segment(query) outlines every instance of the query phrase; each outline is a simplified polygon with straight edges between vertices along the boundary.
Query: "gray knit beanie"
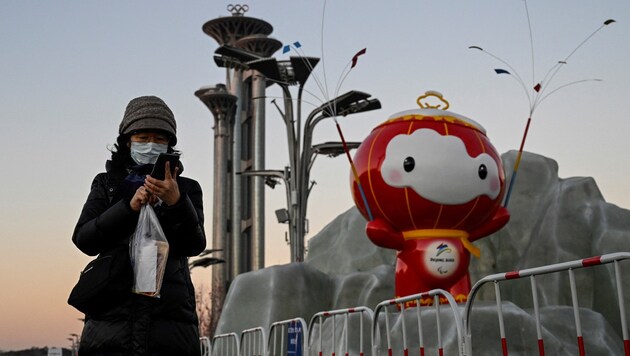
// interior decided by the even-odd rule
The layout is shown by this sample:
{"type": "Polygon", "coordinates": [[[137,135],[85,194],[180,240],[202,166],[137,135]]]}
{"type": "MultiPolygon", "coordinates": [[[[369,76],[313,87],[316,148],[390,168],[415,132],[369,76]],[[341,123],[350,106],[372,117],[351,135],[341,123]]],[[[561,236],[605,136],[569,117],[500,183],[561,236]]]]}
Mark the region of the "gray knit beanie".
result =
{"type": "Polygon", "coordinates": [[[174,146],[177,142],[176,131],[176,122],[173,113],[163,100],[155,96],[142,96],[133,99],[128,103],[122,120],[119,127],[119,134],[130,134],[136,131],[143,130],[160,130],[169,133],[172,137],[170,145],[174,146]]]}

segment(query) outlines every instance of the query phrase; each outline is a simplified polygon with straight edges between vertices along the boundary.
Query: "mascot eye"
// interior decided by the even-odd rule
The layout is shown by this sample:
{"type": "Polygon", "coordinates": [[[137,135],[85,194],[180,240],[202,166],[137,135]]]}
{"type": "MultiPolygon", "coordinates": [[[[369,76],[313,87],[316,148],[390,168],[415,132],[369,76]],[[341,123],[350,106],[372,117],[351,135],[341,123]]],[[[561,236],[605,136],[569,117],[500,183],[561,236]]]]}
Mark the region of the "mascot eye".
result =
{"type": "Polygon", "coordinates": [[[482,163],[479,167],[478,172],[478,176],[483,180],[487,178],[488,172],[487,167],[483,164],[482,163]]]}
{"type": "Polygon", "coordinates": [[[403,167],[406,172],[410,172],[414,169],[415,165],[415,159],[414,161],[413,157],[406,157],[403,163],[403,167]]]}

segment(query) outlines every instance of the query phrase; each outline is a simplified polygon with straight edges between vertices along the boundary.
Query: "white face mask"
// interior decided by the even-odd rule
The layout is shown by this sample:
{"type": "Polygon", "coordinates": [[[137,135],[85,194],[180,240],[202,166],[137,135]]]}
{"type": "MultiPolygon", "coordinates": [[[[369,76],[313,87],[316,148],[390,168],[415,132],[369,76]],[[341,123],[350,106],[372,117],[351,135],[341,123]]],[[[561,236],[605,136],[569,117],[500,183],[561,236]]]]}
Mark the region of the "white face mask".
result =
{"type": "Polygon", "coordinates": [[[141,164],[154,164],[156,161],[160,153],[166,153],[168,149],[168,145],[150,142],[131,142],[130,149],[130,153],[132,158],[136,163],[141,164]]]}

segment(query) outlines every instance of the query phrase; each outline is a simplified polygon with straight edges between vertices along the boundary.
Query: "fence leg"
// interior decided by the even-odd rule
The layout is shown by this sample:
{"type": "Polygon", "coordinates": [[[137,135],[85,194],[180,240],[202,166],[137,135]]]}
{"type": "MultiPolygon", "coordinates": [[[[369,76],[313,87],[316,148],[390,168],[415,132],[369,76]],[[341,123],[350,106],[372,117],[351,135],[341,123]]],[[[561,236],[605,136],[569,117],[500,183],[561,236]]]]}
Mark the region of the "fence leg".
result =
{"type": "Polygon", "coordinates": [[[348,318],[349,318],[348,314],[345,314],[344,317],[344,332],[341,334],[344,335],[345,333],[344,346],[344,355],[347,356],[348,356],[348,340],[349,336],[348,323],[348,318]]]}
{"type": "Polygon", "coordinates": [[[425,356],[424,347],[423,335],[422,331],[421,312],[421,304],[419,298],[416,303],[416,311],[418,327],[419,346],[420,352],[420,356],[425,356]]]}
{"type": "Polygon", "coordinates": [[[545,356],[544,349],[544,344],[542,336],[541,324],[540,319],[539,305],[537,293],[537,287],[535,277],[533,274],[530,278],[533,301],[535,319],[536,327],[538,342],[539,356],[545,356]]]}
{"type": "Polygon", "coordinates": [[[625,309],[623,287],[621,279],[621,275],[619,267],[619,261],[615,260],[614,262],[615,274],[617,289],[618,299],[620,314],[622,331],[624,346],[624,350],[625,356],[630,356],[630,342],[628,333],[628,329],[625,309]]]}
{"type": "Polygon", "coordinates": [[[497,306],[499,324],[501,341],[502,349],[503,356],[508,356],[507,343],[505,333],[504,322],[502,310],[500,288],[497,280],[494,283],[495,291],[495,295],[497,306]]]}
{"type": "Polygon", "coordinates": [[[332,356],[335,356],[336,354],[335,335],[336,337],[336,325],[335,320],[336,316],[334,314],[332,317],[332,356]]]}
{"type": "Polygon", "coordinates": [[[400,310],[400,314],[402,329],[403,349],[403,356],[408,356],[407,337],[406,325],[405,316],[405,309],[406,311],[405,304],[404,302],[400,304],[401,308],[400,310]]]}
{"type": "Polygon", "coordinates": [[[583,339],[579,314],[579,309],[577,296],[577,292],[574,274],[573,269],[568,269],[569,274],[571,291],[573,307],[576,329],[579,352],[579,356],[585,356],[585,351],[583,339]]]}
{"type": "Polygon", "coordinates": [[[434,303],[436,310],[436,323],[438,342],[438,346],[439,356],[443,356],[443,349],[441,335],[440,314],[439,315],[440,307],[440,303],[439,296],[435,294],[434,299],[434,303]]]}
{"type": "Polygon", "coordinates": [[[389,318],[389,314],[387,310],[388,309],[384,309],[385,313],[386,333],[387,344],[388,352],[388,356],[393,356],[392,348],[391,343],[390,329],[389,318]]]}

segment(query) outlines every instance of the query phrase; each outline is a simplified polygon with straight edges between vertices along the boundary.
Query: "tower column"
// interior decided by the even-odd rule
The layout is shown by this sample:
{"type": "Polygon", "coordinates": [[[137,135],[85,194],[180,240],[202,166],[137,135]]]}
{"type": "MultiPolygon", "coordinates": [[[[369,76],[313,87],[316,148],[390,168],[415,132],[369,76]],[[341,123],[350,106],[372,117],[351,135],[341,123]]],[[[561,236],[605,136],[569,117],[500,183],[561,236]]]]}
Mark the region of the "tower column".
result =
{"type": "MultiPolygon", "coordinates": [[[[213,249],[216,249],[215,257],[225,260],[230,247],[226,245],[229,237],[227,219],[230,204],[229,189],[229,175],[228,156],[230,148],[230,127],[233,121],[236,107],[236,97],[228,93],[224,85],[219,84],[215,87],[205,87],[196,91],[195,95],[209,108],[215,119],[214,130],[214,173],[212,237],[213,249]]],[[[226,265],[221,263],[213,265],[212,274],[212,319],[209,327],[213,331],[217,325],[227,290],[228,277],[226,265]]]]}
{"type": "MultiPolygon", "coordinates": [[[[253,163],[252,170],[255,171],[265,170],[265,103],[266,81],[265,77],[256,72],[253,76],[252,81],[252,102],[254,115],[253,116],[253,163]]],[[[251,262],[250,264],[253,270],[264,269],[264,243],[265,217],[264,194],[265,184],[264,177],[258,176],[254,176],[252,194],[253,198],[252,211],[252,218],[253,224],[252,229],[251,262]]]]}
{"type": "Polygon", "coordinates": [[[231,85],[229,89],[232,95],[236,96],[236,108],[233,126],[232,149],[232,193],[231,230],[231,241],[232,239],[230,258],[228,261],[230,268],[228,279],[231,281],[235,277],[242,272],[243,267],[242,252],[242,229],[241,225],[242,217],[242,195],[243,181],[244,177],[239,174],[242,170],[242,130],[243,92],[242,94],[243,70],[235,67],[231,85]]]}

